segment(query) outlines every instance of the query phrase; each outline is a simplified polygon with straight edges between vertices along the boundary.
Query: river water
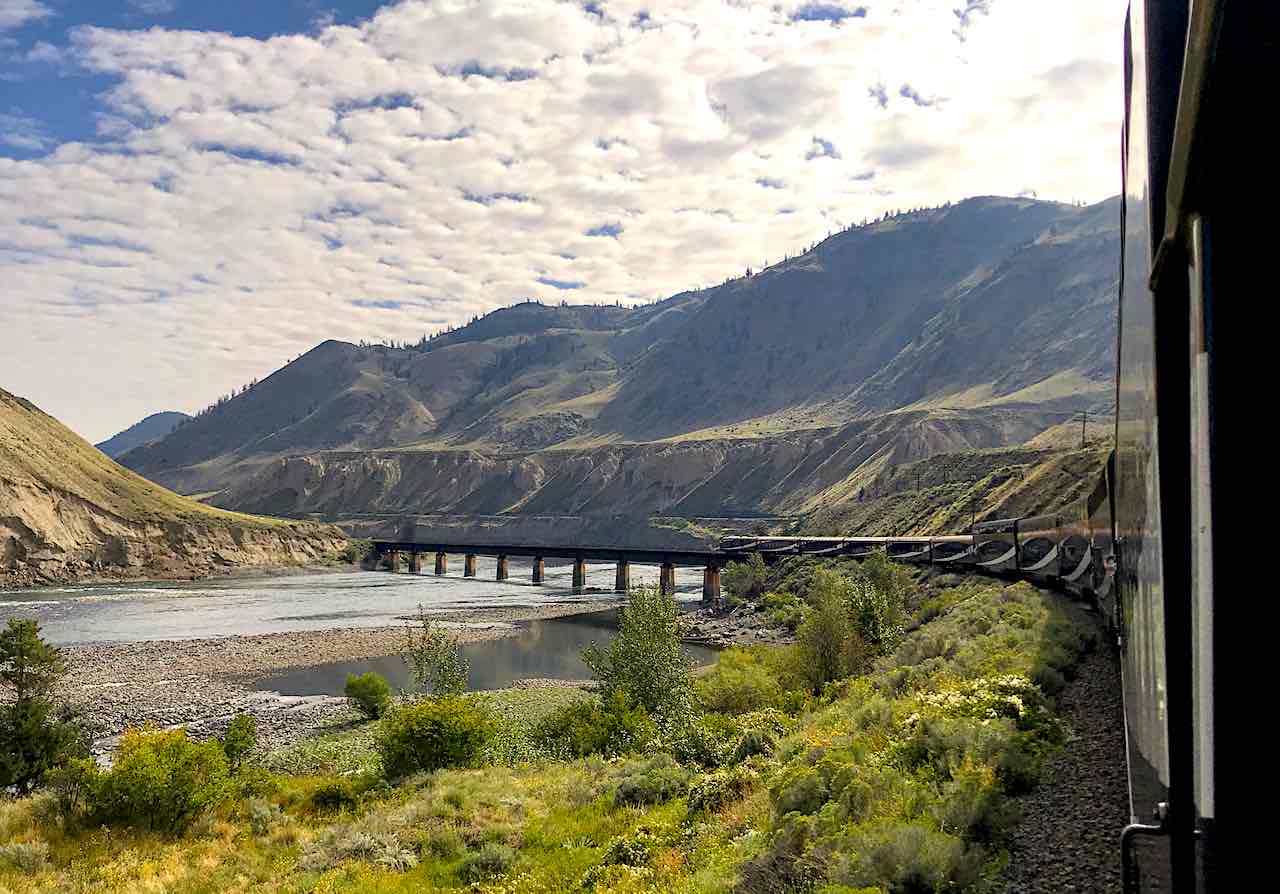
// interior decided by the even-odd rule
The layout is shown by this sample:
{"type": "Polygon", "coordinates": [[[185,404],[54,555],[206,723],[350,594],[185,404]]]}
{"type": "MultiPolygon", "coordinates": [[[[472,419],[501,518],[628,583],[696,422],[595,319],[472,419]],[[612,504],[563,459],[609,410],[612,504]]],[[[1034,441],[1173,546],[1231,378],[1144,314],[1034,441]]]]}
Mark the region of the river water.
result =
{"type": "MultiPolygon", "coordinates": [[[[531,678],[582,680],[591,678],[591,672],[581,658],[581,651],[591,644],[605,645],[615,636],[617,616],[616,609],[554,619],[519,623],[520,632],[514,636],[465,644],[463,650],[469,660],[467,688],[472,691],[503,688],[518,679],[531,678]]],[[[407,663],[398,656],[329,663],[265,676],[251,683],[253,688],[297,696],[343,694],[347,675],[376,671],[398,689],[409,689],[413,681],[407,663]]],[[[703,646],[685,644],[684,650],[697,666],[714,662],[716,650],[703,646]]]]}
{"type": "MultiPolygon", "coordinates": [[[[9,617],[31,617],[40,622],[44,637],[57,644],[210,638],[341,627],[395,626],[422,606],[427,613],[472,609],[521,608],[553,604],[598,602],[609,598],[615,578],[613,565],[588,566],[587,591],[576,595],[571,588],[572,565],[547,563],[545,584],[531,584],[531,560],[510,560],[510,580],[495,581],[496,560],[480,557],[477,578],[463,578],[459,561],[448,575],[367,572],[309,573],[259,578],[229,578],[211,581],[93,585],[0,592],[0,625],[9,617]]],[[[689,601],[700,596],[701,570],[685,569],[677,571],[677,597],[689,601]]],[[[658,583],[658,567],[632,565],[632,584],[658,583]]],[[[522,676],[553,676],[526,672],[522,676]]]]}

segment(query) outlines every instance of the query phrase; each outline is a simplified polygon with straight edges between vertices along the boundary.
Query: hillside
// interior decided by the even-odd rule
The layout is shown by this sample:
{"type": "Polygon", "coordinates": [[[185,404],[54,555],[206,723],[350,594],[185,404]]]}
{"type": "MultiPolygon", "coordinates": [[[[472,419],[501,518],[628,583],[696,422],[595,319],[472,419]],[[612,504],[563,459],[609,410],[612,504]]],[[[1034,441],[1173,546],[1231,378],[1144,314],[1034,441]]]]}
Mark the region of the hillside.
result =
{"type": "Polygon", "coordinates": [[[638,308],[522,304],[499,310],[413,347],[361,346],[329,341],[164,438],[126,453],[121,462],[158,482],[185,493],[219,491],[213,502],[238,509],[326,515],[407,510],[462,512],[811,512],[850,487],[850,475],[938,453],[1022,444],[1069,421],[1074,411],[1111,412],[1119,202],[1080,207],[1032,200],[987,197],[896,216],[835,234],[802,254],[749,276],[638,308]]]}
{"type": "Polygon", "coordinates": [[[123,468],[29,402],[0,389],[0,587],[111,577],[191,577],[238,566],[299,564],[327,557],[341,547],[344,538],[329,526],[254,517],[213,508],[176,495],[123,468]]]}
{"type": "Polygon", "coordinates": [[[93,445],[111,458],[115,458],[135,448],[168,435],[184,421],[190,418],[187,414],[169,411],[152,414],[103,442],[93,445]]]}

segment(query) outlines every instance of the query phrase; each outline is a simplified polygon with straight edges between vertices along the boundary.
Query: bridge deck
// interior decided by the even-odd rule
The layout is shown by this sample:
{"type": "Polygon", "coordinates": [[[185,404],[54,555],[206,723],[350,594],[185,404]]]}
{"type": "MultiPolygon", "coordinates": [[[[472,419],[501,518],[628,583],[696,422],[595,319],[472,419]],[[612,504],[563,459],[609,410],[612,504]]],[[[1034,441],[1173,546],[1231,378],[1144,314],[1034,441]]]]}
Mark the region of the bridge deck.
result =
{"type": "Polygon", "coordinates": [[[766,557],[773,555],[862,556],[876,548],[908,548],[912,554],[928,550],[931,544],[970,542],[970,538],[961,535],[941,537],[832,537],[741,536],[735,535],[722,538],[718,549],[701,550],[683,549],[633,548],[618,546],[559,546],[430,542],[426,541],[373,541],[378,554],[397,552],[413,554],[430,553],[539,558],[557,558],[597,562],[627,561],[642,564],[669,564],[685,566],[720,567],[756,551],[766,557]]]}

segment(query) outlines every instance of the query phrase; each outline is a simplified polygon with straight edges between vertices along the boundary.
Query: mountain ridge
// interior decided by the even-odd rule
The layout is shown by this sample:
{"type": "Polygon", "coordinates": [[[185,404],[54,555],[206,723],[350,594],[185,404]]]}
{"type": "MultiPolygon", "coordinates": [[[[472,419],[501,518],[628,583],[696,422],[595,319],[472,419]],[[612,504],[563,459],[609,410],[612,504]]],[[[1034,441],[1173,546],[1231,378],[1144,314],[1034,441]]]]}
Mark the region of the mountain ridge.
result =
{"type": "Polygon", "coordinates": [[[412,346],[355,345],[328,339],[282,369],[170,434],[124,455],[121,462],[156,481],[186,493],[218,491],[218,505],[257,506],[274,489],[261,476],[284,459],[330,453],[391,450],[470,451],[481,456],[600,451],[601,462],[616,445],[765,437],[780,451],[787,432],[829,430],[876,419],[892,430],[896,412],[1024,415],[1004,436],[1027,440],[1076,411],[1111,412],[1119,199],[1085,207],[1018,198],[986,197],[900,214],[834,234],[805,252],[754,274],[638,307],[519,303],[412,346]]]}
{"type": "Polygon", "coordinates": [[[137,447],[166,436],[191,417],[184,413],[173,411],[164,411],[152,414],[94,446],[110,457],[115,458],[137,447]]]}

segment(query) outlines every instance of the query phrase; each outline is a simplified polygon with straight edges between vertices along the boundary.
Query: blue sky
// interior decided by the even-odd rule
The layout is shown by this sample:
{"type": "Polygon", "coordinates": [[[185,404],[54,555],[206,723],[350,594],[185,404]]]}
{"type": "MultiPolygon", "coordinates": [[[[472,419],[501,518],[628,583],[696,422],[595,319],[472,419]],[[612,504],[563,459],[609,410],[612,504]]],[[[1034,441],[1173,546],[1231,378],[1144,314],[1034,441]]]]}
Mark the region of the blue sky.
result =
{"type": "MultiPolygon", "coordinates": [[[[33,131],[42,142],[94,141],[97,135],[98,95],[110,88],[116,79],[88,71],[67,60],[72,32],[80,26],[127,30],[158,28],[218,32],[259,39],[288,34],[313,33],[328,25],[357,23],[370,17],[383,3],[373,0],[19,0],[12,5],[30,7],[33,16],[6,34],[0,31],[0,60],[0,112],[32,123],[33,131]]],[[[15,158],[39,157],[46,147],[19,146],[0,140],[0,154],[15,158]]]]}
{"type": "Polygon", "coordinates": [[[633,304],[724,281],[883,212],[993,194],[1094,201],[1118,192],[1121,11],[1112,0],[887,0],[750,3],[734,0],[400,0],[381,4],[363,0],[0,0],[0,362],[0,386],[30,400],[97,441],[158,410],[193,411],[330,338],[410,340],[526,298],[633,304]]]}

